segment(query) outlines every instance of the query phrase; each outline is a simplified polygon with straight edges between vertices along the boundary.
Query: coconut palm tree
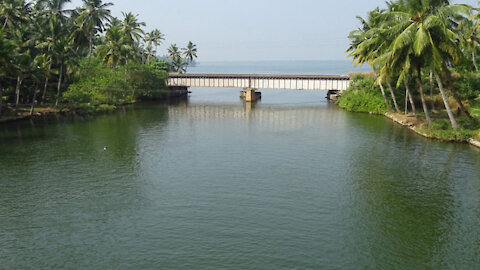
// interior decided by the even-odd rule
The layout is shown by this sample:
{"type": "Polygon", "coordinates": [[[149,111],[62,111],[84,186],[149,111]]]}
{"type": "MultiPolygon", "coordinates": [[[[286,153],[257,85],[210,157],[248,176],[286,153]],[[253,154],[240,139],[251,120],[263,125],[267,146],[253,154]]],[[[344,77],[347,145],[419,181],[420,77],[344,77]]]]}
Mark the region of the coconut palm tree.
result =
{"type": "Polygon", "coordinates": [[[386,22],[380,20],[380,15],[386,11],[377,8],[367,14],[367,19],[363,19],[362,17],[357,17],[362,24],[362,28],[352,31],[349,36],[351,44],[347,51],[350,52],[349,57],[353,57],[353,60],[356,66],[360,64],[369,63],[376,72],[377,76],[379,76],[377,82],[380,88],[383,98],[388,109],[391,110],[390,105],[386,97],[383,83],[386,82],[390,91],[391,97],[394,103],[396,111],[399,112],[399,110],[395,95],[388,76],[383,76],[386,74],[379,74],[378,70],[381,65],[373,63],[377,58],[387,50],[389,42],[392,38],[387,35],[390,33],[381,27],[385,27],[386,22]]]}
{"type": "Polygon", "coordinates": [[[97,48],[97,53],[104,63],[111,67],[115,68],[118,64],[126,61],[126,57],[132,48],[128,41],[125,38],[123,34],[121,29],[116,27],[112,27],[107,30],[105,37],[105,44],[99,45],[97,48]]]}
{"type": "Polygon", "coordinates": [[[164,39],[164,35],[157,29],[154,30],[146,34],[144,40],[146,44],[147,44],[145,49],[148,53],[147,60],[148,63],[150,63],[150,60],[154,52],[156,52],[158,47],[164,39]],[[153,44],[155,46],[155,50],[151,49],[153,44]]]}
{"type": "Polygon", "coordinates": [[[401,67],[398,82],[403,81],[408,78],[412,71],[416,71],[418,85],[423,108],[427,119],[429,122],[428,109],[425,102],[423,91],[421,84],[421,70],[424,66],[433,71],[440,89],[445,106],[453,128],[457,128],[457,124],[448,102],[439,73],[447,72],[445,67],[447,62],[457,63],[461,54],[456,41],[459,39],[452,29],[450,22],[456,18],[462,13],[468,13],[470,9],[465,5],[449,5],[449,1],[443,0],[407,0],[403,1],[398,1],[402,4],[400,9],[388,12],[381,17],[386,20],[394,20],[399,27],[395,29],[389,29],[396,37],[385,54],[387,64],[382,70],[387,73],[389,69],[401,67]]]}
{"type": "Polygon", "coordinates": [[[180,50],[176,44],[171,44],[169,48],[168,49],[168,58],[169,58],[172,65],[172,67],[175,72],[182,73],[186,71],[186,67],[188,66],[188,62],[181,56],[181,54],[180,50]]]}
{"type": "Polygon", "coordinates": [[[2,112],[2,105],[3,99],[2,101],[3,93],[3,87],[1,84],[4,80],[6,76],[7,70],[8,72],[11,68],[12,64],[12,56],[14,52],[14,47],[12,43],[6,39],[5,40],[3,32],[4,31],[0,30],[0,116],[2,112]]]}
{"type": "Polygon", "coordinates": [[[175,44],[171,44],[169,48],[168,49],[168,57],[171,59],[176,58],[174,57],[180,56],[180,51],[177,45],[175,44]]]}
{"type": "Polygon", "coordinates": [[[195,57],[196,59],[197,57],[197,49],[196,45],[189,41],[186,48],[183,48],[182,51],[184,58],[189,62],[187,63],[192,63],[195,57]]]}
{"type": "Polygon", "coordinates": [[[59,20],[62,24],[66,23],[67,19],[67,15],[71,13],[72,11],[73,10],[64,9],[66,4],[71,2],[71,0],[40,0],[35,4],[37,5],[36,9],[43,9],[43,15],[47,17],[48,18],[55,18],[59,20]]]}
{"type": "Polygon", "coordinates": [[[2,21],[2,29],[4,29],[8,26],[12,28],[19,23],[24,22],[27,20],[28,13],[31,7],[31,3],[28,3],[24,0],[2,0],[0,3],[0,18],[2,21]]]}
{"type": "MultiPolygon", "coordinates": [[[[52,17],[47,20],[48,24],[41,28],[40,34],[41,36],[38,40],[36,47],[43,50],[43,54],[46,58],[48,63],[47,69],[47,73],[50,74],[51,69],[53,62],[53,58],[55,57],[55,53],[53,50],[56,45],[56,43],[60,37],[66,35],[65,29],[61,24],[59,20],[55,17],[52,17]]],[[[45,101],[49,80],[49,75],[47,75],[45,78],[44,86],[41,101],[42,106],[45,101]]]]}
{"type": "Polygon", "coordinates": [[[59,98],[62,92],[61,90],[63,79],[64,74],[66,70],[66,64],[69,58],[74,58],[75,52],[69,38],[66,36],[60,36],[55,42],[52,49],[53,54],[57,64],[59,67],[58,73],[57,94],[55,102],[55,107],[58,107],[59,98]]]}
{"type": "Polygon", "coordinates": [[[50,67],[51,67],[50,63],[51,59],[44,54],[39,54],[34,59],[31,64],[31,77],[34,83],[33,90],[33,94],[30,111],[30,115],[33,115],[36,102],[38,93],[40,93],[39,87],[41,84],[43,79],[48,77],[50,72],[50,67]]]}
{"type": "Polygon", "coordinates": [[[127,41],[131,43],[132,45],[134,41],[141,41],[143,34],[144,36],[144,32],[141,27],[145,27],[147,25],[143,22],[139,22],[137,16],[139,15],[134,15],[131,12],[127,13],[122,12],[124,19],[122,23],[121,30],[127,41]]]}
{"type": "Polygon", "coordinates": [[[90,60],[93,52],[93,39],[94,35],[98,32],[103,32],[105,29],[105,21],[109,22],[111,19],[110,10],[107,8],[113,5],[111,2],[106,3],[102,3],[102,0],[83,0],[84,4],[80,11],[78,18],[76,19],[76,23],[81,27],[82,31],[88,33],[89,39],[89,58],[90,60]]]}

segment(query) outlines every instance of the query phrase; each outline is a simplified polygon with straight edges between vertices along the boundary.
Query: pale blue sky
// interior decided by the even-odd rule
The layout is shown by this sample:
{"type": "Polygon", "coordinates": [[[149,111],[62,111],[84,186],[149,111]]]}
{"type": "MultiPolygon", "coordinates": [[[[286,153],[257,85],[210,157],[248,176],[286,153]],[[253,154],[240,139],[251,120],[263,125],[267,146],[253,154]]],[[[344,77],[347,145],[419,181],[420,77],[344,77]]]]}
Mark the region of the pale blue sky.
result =
{"type": "MultiPolygon", "coordinates": [[[[147,23],[147,30],[157,28],[167,36],[165,42],[159,49],[159,55],[165,54],[167,45],[174,43],[182,47],[190,40],[197,44],[199,52],[199,61],[240,61],[263,60],[341,60],[345,59],[345,50],[348,46],[349,42],[347,38],[349,32],[358,26],[357,14],[364,17],[367,12],[378,6],[384,7],[384,0],[260,0],[123,0],[111,0],[114,4],[112,11],[114,16],[121,17],[121,11],[130,11],[138,15],[141,20],[147,23]]],[[[478,0],[457,0],[452,2],[477,5],[478,0]]],[[[73,0],[73,5],[77,6],[81,5],[81,0],[73,0]]]]}

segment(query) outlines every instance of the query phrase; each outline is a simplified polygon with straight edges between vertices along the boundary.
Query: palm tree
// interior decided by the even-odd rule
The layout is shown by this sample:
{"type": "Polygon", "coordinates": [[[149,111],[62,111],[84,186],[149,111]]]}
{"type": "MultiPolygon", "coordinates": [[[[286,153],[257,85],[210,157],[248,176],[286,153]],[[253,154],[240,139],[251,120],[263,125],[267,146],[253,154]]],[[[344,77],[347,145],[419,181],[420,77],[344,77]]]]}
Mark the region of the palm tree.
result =
{"type": "Polygon", "coordinates": [[[104,63],[111,67],[115,68],[118,64],[125,60],[127,55],[132,48],[123,35],[121,29],[116,27],[112,27],[107,30],[106,35],[106,40],[105,44],[99,45],[97,48],[97,53],[104,63]]]}
{"type": "Polygon", "coordinates": [[[189,42],[187,45],[187,47],[182,49],[184,58],[187,59],[188,63],[192,63],[195,57],[196,59],[197,57],[197,46],[190,41],[189,42]]]}
{"type": "Polygon", "coordinates": [[[37,97],[37,95],[40,91],[38,87],[40,86],[41,82],[43,79],[48,77],[50,72],[50,66],[51,68],[50,61],[52,59],[48,58],[45,54],[40,54],[35,57],[31,64],[31,76],[34,82],[32,103],[31,101],[30,115],[33,115],[37,97]]]}
{"type": "Polygon", "coordinates": [[[69,38],[65,36],[60,36],[55,42],[52,49],[56,62],[59,67],[58,73],[57,94],[55,102],[55,107],[57,107],[61,93],[61,88],[63,80],[64,73],[66,69],[66,63],[68,59],[74,57],[75,53],[69,38]]]}
{"type": "Polygon", "coordinates": [[[448,5],[449,1],[443,0],[407,0],[405,1],[398,1],[402,4],[399,9],[387,13],[382,17],[386,20],[394,20],[399,27],[395,29],[389,29],[396,37],[385,54],[386,62],[388,64],[383,67],[383,71],[387,73],[389,69],[400,69],[399,82],[407,78],[412,71],[416,71],[418,85],[423,108],[428,122],[430,123],[427,106],[425,102],[421,80],[422,75],[421,71],[422,67],[426,67],[433,72],[437,80],[443,100],[453,128],[457,128],[457,124],[450,107],[438,72],[447,72],[446,68],[446,61],[454,63],[457,62],[461,54],[456,43],[458,37],[452,29],[452,25],[450,22],[462,13],[468,13],[469,7],[465,5],[448,5]]]}
{"type": "Polygon", "coordinates": [[[361,17],[357,17],[360,21],[363,27],[353,31],[348,35],[352,43],[346,52],[350,52],[349,57],[353,57],[353,61],[355,62],[355,66],[364,64],[365,62],[369,63],[376,72],[377,76],[379,76],[377,82],[379,86],[385,103],[388,109],[391,110],[390,104],[387,100],[383,85],[384,80],[386,82],[390,91],[391,97],[394,103],[396,111],[399,112],[398,106],[394,92],[390,82],[389,76],[385,76],[385,74],[379,74],[378,70],[381,65],[374,63],[379,56],[384,53],[388,46],[391,39],[388,35],[389,32],[381,28],[384,23],[379,16],[385,12],[376,7],[376,9],[368,13],[366,20],[361,17]]]}
{"type": "Polygon", "coordinates": [[[98,32],[103,32],[105,29],[104,21],[110,21],[112,17],[111,18],[109,7],[113,5],[112,3],[102,3],[102,0],[83,0],[84,4],[76,21],[80,25],[85,29],[84,32],[88,33],[89,37],[89,58],[90,60],[93,52],[93,36],[98,32]]]}
{"type": "Polygon", "coordinates": [[[67,18],[67,14],[68,14],[72,11],[70,10],[66,10],[65,7],[66,4],[71,2],[71,0],[41,0],[37,1],[37,9],[43,8],[42,9],[44,10],[43,15],[44,15],[49,18],[55,18],[59,20],[62,24],[66,22],[67,18]]]}
{"type": "Polygon", "coordinates": [[[0,18],[3,20],[2,29],[5,29],[8,25],[11,29],[17,24],[21,22],[26,22],[28,12],[31,4],[26,2],[25,0],[2,0],[0,3],[0,18]]]}
{"type": "MultiPolygon", "coordinates": [[[[41,39],[38,40],[36,47],[42,49],[43,49],[43,54],[47,59],[46,61],[49,63],[47,67],[47,74],[50,73],[53,60],[55,52],[53,50],[56,43],[61,36],[66,35],[66,34],[58,18],[52,17],[48,19],[48,25],[40,28],[41,39]]],[[[41,104],[43,105],[45,101],[47,89],[48,88],[49,76],[47,75],[45,79],[43,92],[41,100],[41,104]]]]}
{"type": "Polygon", "coordinates": [[[180,52],[178,46],[175,44],[171,44],[169,48],[168,49],[168,57],[171,59],[176,58],[174,57],[180,56],[180,52]]]}
{"type": "Polygon", "coordinates": [[[153,53],[157,51],[157,47],[161,44],[162,40],[164,40],[164,35],[157,29],[154,30],[146,34],[144,40],[147,45],[146,46],[146,51],[148,52],[147,61],[149,63],[153,53]],[[155,46],[155,50],[151,49],[153,44],[155,46]]]}
{"type": "Polygon", "coordinates": [[[133,44],[134,40],[139,41],[142,39],[142,35],[144,35],[144,32],[141,27],[145,27],[147,25],[143,22],[139,22],[137,16],[139,15],[134,15],[131,12],[127,13],[122,12],[124,19],[122,25],[121,30],[127,41],[133,44]]]}
{"type": "Polygon", "coordinates": [[[7,71],[11,69],[11,65],[14,46],[8,40],[4,38],[4,35],[2,30],[0,30],[0,115],[1,117],[2,109],[2,105],[3,99],[2,101],[3,93],[3,88],[1,84],[3,81],[6,75],[7,71]]]}
{"type": "Polygon", "coordinates": [[[168,57],[170,60],[172,64],[173,69],[175,72],[182,73],[186,71],[186,67],[188,66],[188,62],[183,58],[182,58],[180,50],[176,44],[171,44],[169,48],[168,49],[168,57]]]}
{"type": "Polygon", "coordinates": [[[186,72],[186,69],[188,65],[188,63],[185,59],[178,55],[172,58],[172,65],[175,72],[182,73],[186,72]]]}

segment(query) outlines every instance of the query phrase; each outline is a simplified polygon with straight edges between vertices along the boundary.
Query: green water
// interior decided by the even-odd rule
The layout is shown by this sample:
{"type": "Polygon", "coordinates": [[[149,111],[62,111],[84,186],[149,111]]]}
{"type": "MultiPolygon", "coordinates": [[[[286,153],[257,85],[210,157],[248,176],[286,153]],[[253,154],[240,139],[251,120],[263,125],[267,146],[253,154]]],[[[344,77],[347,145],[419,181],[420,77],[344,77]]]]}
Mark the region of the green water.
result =
{"type": "Polygon", "coordinates": [[[212,89],[201,93],[197,88],[190,99],[172,104],[151,103],[129,107],[112,114],[88,118],[68,117],[14,123],[0,126],[0,269],[480,269],[480,151],[468,145],[442,143],[424,139],[382,117],[347,113],[323,101],[324,92],[264,91],[264,100],[251,109],[238,101],[238,90],[212,89]]]}

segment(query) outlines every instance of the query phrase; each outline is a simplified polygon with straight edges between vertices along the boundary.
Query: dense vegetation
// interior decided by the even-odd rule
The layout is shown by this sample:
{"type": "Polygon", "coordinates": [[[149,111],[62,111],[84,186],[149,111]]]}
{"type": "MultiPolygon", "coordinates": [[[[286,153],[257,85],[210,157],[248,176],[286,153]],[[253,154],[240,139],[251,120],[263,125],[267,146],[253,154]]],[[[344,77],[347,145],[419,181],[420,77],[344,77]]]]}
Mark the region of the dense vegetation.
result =
{"type": "Polygon", "coordinates": [[[22,105],[31,104],[31,114],[36,103],[46,106],[59,106],[112,105],[131,102],[137,99],[161,97],[165,90],[165,81],[169,72],[185,72],[188,65],[192,64],[197,56],[197,46],[191,42],[183,49],[174,44],[170,46],[167,57],[161,58],[157,57],[157,49],[165,39],[163,34],[157,29],[147,33],[143,30],[146,24],[140,21],[137,16],[131,13],[122,13],[122,19],[112,17],[109,8],[114,4],[104,3],[100,0],[83,0],[83,6],[71,10],[64,7],[72,0],[38,0],[34,1],[16,0],[1,0],[0,5],[0,117],[4,111],[16,114],[22,105]]]}
{"type": "Polygon", "coordinates": [[[480,16],[477,8],[462,4],[453,5],[447,0],[398,0],[387,2],[387,8],[382,9],[378,7],[369,13],[366,19],[358,17],[362,26],[349,34],[351,45],[347,51],[356,64],[368,63],[374,71],[374,78],[366,76],[354,78],[350,88],[339,100],[340,106],[349,110],[382,113],[389,111],[399,113],[409,110],[419,119],[425,122],[422,126],[426,133],[435,134],[444,132],[457,133],[449,130],[465,130],[464,134],[471,137],[477,133],[480,111],[478,106],[480,98],[480,76],[478,65],[480,34],[480,16]],[[405,102],[400,102],[400,98],[405,98],[405,102]],[[449,125],[444,125],[447,118],[449,125]]]}
{"type": "Polygon", "coordinates": [[[357,74],[351,78],[350,88],[351,90],[345,92],[338,101],[339,106],[349,111],[356,112],[365,112],[377,114],[385,114],[388,110],[386,105],[384,102],[378,86],[375,82],[375,77],[361,74],[357,74]]]}

